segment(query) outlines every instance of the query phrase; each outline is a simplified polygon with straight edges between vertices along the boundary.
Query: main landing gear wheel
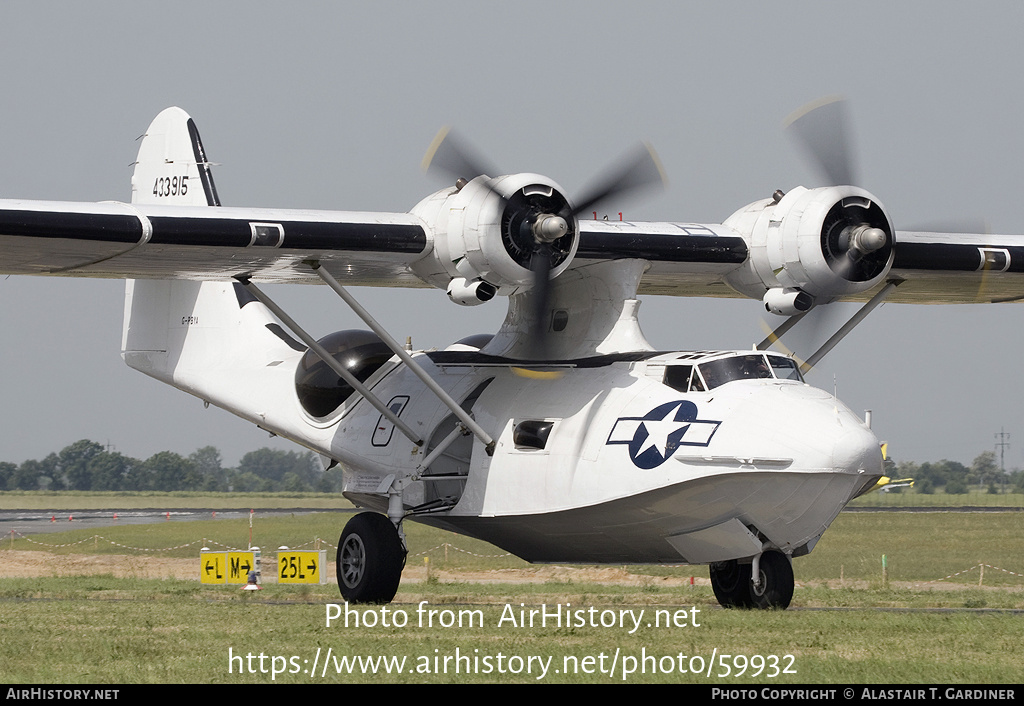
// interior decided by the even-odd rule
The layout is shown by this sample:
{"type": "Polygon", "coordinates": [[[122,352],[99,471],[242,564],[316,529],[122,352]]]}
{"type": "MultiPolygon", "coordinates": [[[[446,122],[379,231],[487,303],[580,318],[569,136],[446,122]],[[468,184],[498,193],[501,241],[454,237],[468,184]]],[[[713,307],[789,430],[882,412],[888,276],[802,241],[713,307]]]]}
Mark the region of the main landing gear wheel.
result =
{"type": "Polygon", "coordinates": [[[346,601],[353,603],[388,603],[395,597],[407,555],[396,528],[386,516],[366,511],[355,516],[346,525],[339,541],[336,565],[338,583],[341,594],[346,601]]]}
{"type": "Polygon", "coordinates": [[[709,566],[711,583],[715,597],[724,608],[750,608],[754,606],[751,588],[751,564],[741,564],[736,560],[713,563],[709,566]]]}
{"type": "Polygon", "coordinates": [[[793,596],[795,579],[790,559],[784,554],[775,550],[765,552],[761,555],[759,565],[760,580],[758,585],[750,584],[750,592],[754,606],[761,609],[777,609],[784,610],[789,606],[793,596]]]}

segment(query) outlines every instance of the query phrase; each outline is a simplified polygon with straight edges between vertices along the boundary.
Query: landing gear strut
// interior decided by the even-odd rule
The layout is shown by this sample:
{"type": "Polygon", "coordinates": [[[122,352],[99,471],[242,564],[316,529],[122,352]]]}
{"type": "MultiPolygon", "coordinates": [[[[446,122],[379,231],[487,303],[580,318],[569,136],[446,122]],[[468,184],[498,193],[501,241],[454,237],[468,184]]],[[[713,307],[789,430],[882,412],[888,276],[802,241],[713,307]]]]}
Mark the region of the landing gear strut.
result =
{"type": "Polygon", "coordinates": [[[759,580],[751,582],[750,587],[751,597],[755,607],[763,609],[777,608],[784,610],[789,606],[794,592],[794,576],[791,563],[788,557],[779,551],[768,551],[761,555],[759,565],[759,580]]]}
{"type": "Polygon", "coordinates": [[[794,589],[794,576],[790,559],[782,552],[771,550],[763,553],[758,560],[758,580],[754,582],[752,574],[752,564],[743,564],[736,560],[714,563],[710,565],[711,584],[716,598],[724,608],[786,609],[790,605],[794,589]]]}
{"type": "Polygon", "coordinates": [[[352,603],[387,603],[393,599],[397,591],[406,558],[406,550],[395,526],[386,516],[371,512],[364,512],[353,517],[346,525],[339,541],[336,564],[339,589],[344,599],[352,603]]]}

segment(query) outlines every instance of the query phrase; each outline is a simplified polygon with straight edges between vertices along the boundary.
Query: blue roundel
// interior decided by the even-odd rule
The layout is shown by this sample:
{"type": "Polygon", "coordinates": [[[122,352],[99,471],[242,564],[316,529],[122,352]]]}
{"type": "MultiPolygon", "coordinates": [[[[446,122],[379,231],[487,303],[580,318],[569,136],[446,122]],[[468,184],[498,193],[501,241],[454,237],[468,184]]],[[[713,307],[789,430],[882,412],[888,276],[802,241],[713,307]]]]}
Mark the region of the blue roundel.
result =
{"type": "Polygon", "coordinates": [[[697,419],[698,411],[696,404],[686,400],[677,400],[659,405],[641,417],[621,417],[616,421],[606,444],[626,444],[630,459],[639,468],[648,470],[658,467],[674,454],[679,446],[707,446],[720,423],[716,421],[697,419]]]}

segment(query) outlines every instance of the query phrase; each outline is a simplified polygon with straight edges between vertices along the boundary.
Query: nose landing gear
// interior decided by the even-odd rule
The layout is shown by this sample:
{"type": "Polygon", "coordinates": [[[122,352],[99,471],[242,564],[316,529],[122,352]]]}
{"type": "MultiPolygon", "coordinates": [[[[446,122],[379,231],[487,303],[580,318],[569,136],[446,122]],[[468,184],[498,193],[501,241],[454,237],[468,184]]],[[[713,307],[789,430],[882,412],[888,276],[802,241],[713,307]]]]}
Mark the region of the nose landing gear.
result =
{"type": "Polygon", "coordinates": [[[787,609],[792,599],[795,581],[790,558],[782,552],[771,550],[761,554],[755,562],[748,564],[733,560],[710,564],[710,574],[713,591],[720,604],[726,608],[787,609]],[[755,566],[758,575],[752,574],[755,566]]]}

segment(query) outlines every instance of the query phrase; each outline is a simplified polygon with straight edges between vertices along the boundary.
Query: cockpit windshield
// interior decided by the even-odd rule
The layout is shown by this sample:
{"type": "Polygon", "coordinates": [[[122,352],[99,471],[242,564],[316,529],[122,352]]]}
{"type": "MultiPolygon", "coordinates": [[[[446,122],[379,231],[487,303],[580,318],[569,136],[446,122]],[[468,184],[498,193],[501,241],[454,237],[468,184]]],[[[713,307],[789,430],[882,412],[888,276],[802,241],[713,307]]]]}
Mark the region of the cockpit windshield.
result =
{"type": "Polygon", "coordinates": [[[695,365],[671,365],[666,368],[664,383],[677,390],[684,392],[707,391],[736,380],[773,379],[803,381],[797,363],[793,359],[778,355],[758,353],[748,353],[719,358],[695,365]]]}

